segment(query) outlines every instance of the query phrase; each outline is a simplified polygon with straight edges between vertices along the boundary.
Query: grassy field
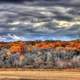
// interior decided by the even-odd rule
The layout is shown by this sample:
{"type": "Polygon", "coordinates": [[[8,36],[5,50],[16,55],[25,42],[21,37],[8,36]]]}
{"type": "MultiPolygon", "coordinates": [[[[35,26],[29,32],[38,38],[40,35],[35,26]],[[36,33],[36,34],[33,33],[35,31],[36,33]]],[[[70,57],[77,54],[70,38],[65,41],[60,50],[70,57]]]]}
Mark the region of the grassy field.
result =
{"type": "Polygon", "coordinates": [[[49,71],[44,70],[38,71],[40,70],[33,70],[19,71],[13,71],[9,70],[7,71],[0,71],[0,80],[80,80],[80,72],[78,71],[52,71],[50,70],[51,71],[47,70],[49,71]]]}

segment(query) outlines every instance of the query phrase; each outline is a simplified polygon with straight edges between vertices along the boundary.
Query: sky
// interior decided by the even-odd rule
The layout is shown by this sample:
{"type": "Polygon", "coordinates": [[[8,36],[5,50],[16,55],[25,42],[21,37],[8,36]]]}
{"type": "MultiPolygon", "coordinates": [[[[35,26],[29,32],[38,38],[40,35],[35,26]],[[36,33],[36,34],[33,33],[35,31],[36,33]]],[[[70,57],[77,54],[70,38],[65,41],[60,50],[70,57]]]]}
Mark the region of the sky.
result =
{"type": "Polygon", "coordinates": [[[31,40],[68,40],[79,39],[80,37],[80,0],[0,0],[0,41],[9,41],[24,40],[22,41],[31,40]]]}

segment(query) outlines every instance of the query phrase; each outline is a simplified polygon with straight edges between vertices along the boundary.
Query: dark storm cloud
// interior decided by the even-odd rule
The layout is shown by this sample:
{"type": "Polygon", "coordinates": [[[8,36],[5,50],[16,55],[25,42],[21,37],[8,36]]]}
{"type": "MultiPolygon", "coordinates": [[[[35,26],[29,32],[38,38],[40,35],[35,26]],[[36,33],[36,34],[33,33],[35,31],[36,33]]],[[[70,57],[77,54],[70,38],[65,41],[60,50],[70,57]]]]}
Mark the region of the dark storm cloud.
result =
{"type": "Polygon", "coordinates": [[[11,2],[12,4],[12,2],[16,3],[17,2],[22,2],[26,0],[0,0],[0,2],[11,2]]]}
{"type": "Polygon", "coordinates": [[[47,35],[45,34],[49,34],[53,35],[52,34],[61,36],[70,35],[74,34],[76,36],[80,34],[80,6],[75,6],[80,3],[80,1],[78,0],[52,0],[51,2],[47,1],[39,0],[41,1],[37,0],[39,1],[29,2],[25,1],[25,2],[17,4],[13,3],[9,3],[5,2],[0,4],[0,33],[5,33],[3,32],[9,33],[7,32],[12,33],[10,32],[17,34],[21,33],[23,34],[27,33],[26,34],[30,33],[31,34],[42,34],[47,35]],[[71,6],[68,6],[69,5],[71,6]]]}

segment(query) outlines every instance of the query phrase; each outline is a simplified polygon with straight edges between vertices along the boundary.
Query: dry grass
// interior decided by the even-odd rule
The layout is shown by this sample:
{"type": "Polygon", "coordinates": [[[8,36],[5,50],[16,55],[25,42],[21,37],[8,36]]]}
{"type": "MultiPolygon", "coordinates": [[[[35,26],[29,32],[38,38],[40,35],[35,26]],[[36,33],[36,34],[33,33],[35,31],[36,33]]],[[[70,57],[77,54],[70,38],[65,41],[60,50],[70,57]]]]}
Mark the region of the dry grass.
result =
{"type": "Polygon", "coordinates": [[[9,70],[7,71],[0,71],[0,80],[80,80],[80,72],[72,71],[48,71],[50,70],[46,71],[47,70],[43,71],[45,70],[37,71],[39,70],[35,70],[31,71],[33,70],[19,71],[13,71],[9,70]]]}

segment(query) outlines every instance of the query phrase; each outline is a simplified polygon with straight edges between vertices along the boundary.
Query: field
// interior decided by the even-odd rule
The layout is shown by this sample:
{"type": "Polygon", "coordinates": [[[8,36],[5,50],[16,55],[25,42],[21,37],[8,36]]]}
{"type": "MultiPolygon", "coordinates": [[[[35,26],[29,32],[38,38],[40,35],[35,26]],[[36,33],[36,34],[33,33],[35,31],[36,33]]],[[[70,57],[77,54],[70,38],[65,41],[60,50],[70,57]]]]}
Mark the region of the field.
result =
{"type": "Polygon", "coordinates": [[[28,70],[24,71],[18,70],[19,71],[13,70],[12,71],[10,70],[5,71],[1,70],[0,73],[0,80],[80,80],[80,72],[78,71],[62,71],[56,70],[58,71],[54,70],[53,71],[49,70],[39,70],[41,71],[37,70],[28,70]]]}

